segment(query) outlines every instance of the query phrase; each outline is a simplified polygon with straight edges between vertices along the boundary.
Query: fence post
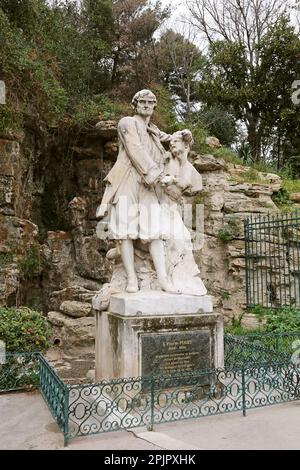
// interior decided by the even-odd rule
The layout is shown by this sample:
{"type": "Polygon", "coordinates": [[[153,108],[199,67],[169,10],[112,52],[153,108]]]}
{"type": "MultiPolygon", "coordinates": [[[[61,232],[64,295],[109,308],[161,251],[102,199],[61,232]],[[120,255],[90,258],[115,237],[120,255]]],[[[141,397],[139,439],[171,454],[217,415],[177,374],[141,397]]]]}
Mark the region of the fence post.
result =
{"type": "Polygon", "coordinates": [[[69,435],[68,437],[69,431],[69,390],[67,386],[65,386],[64,399],[64,447],[68,446],[69,440],[69,435]]]}
{"type": "Polygon", "coordinates": [[[151,380],[150,395],[150,425],[148,428],[149,431],[153,431],[154,427],[154,398],[155,400],[154,393],[155,390],[154,385],[154,380],[153,376],[151,376],[151,380]]]}
{"type": "Polygon", "coordinates": [[[249,218],[244,221],[244,228],[245,248],[245,259],[246,287],[246,305],[249,306],[251,301],[250,297],[249,284],[249,218]]]}
{"type": "Polygon", "coordinates": [[[243,366],[242,371],[242,401],[243,415],[245,418],[246,414],[246,392],[245,375],[245,369],[243,366]]]}

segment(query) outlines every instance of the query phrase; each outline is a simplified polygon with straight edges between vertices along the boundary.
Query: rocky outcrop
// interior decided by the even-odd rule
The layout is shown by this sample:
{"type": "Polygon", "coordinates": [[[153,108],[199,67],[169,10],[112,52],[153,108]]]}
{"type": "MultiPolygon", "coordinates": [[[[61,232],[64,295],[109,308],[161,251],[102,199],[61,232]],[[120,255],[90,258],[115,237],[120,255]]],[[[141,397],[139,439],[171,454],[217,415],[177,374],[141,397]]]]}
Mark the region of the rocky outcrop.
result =
{"type": "Polygon", "coordinates": [[[60,312],[52,311],[48,313],[47,317],[54,331],[53,339],[53,343],[62,350],[66,356],[70,356],[79,357],[85,354],[93,351],[95,338],[95,317],[72,318],[60,312]]]}
{"type": "Polygon", "coordinates": [[[290,196],[290,200],[296,203],[300,203],[300,194],[299,192],[297,193],[291,193],[290,196]]]}
{"type": "MultiPolygon", "coordinates": [[[[94,320],[91,302],[93,297],[102,287],[108,300],[110,294],[107,285],[111,278],[113,263],[118,263],[105,255],[115,246],[111,241],[98,239],[96,235],[97,221],[95,217],[96,209],[102,198],[104,187],[103,180],[114,163],[118,151],[116,122],[100,122],[95,128],[78,134],[72,145],[65,167],[59,168],[59,180],[54,170],[64,157],[67,147],[58,147],[58,136],[52,137],[47,144],[42,144],[42,137],[34,138],[29,134],[24,141],[13,138],[0,138],[0,305],[14,305],[27,300],[26,293],[35,290],[40,297],[40,305],[55,329],[54,342],[66,355],[91,352],[94,346],[94,320]],[[38,258],[37,268],[29,281],[22,272],[28,255],[33,247],[38,258]],[[52,204],[54,198],[58,199],[56,206],[52,204]]],[[[203,204],[204,232],[203,247],[195,252],[195,258],[200,269],[203,280],[214,300],[216,309],[224,314],[226,320],[239,313],[245,308],[245,284],[244,219],[251,214],[264,214],[277,210],[271,197],[281,189],[281,180],[277,175],[256,172],[249,168],[231,163],[210,154],[198,155],[192,152],[190,159],[203,178],[203,191],[188,200],[194,206],[203,204]]],[[[206,144],[212,148],[220,147],[217,139],[210,138],[206,144]]],[[[292,199],[299,202],[299,195],[295,194],[292,199]]]]}

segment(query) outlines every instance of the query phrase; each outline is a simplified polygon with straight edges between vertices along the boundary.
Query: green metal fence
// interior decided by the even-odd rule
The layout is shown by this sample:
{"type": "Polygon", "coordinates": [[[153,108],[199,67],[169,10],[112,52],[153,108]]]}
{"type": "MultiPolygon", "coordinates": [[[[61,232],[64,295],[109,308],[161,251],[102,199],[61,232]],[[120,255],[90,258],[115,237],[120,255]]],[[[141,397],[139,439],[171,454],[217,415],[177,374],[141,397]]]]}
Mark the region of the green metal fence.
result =
{"type": "Polygon", "coordinates": [[[182,373],[175,376],[164,376],[148,377],[147,390],[144,390],[145,378],[137,378],[107,382],[70,388],[69,423],[69,432],[67,436],[67,440],[80,436],[145,426],[150,430],[158,424],[237,411],[241,411],[245,415],[247,410],[254,408],[300,399],[300,364],[286,363],[274,363],[272,364],[256,364],[241,368],[210,369],[192,373],[182,373]]]}
{"type": "Polygon", "coordinates": [[[246,282],[247,304],[250,307],[257,305],[261,305],[268,308],[274,308],[291,307],[300,308],[300,215],[298,211],[290,213],[262,216],[253,216],[246,220],[245,225],[245,247],[246,269],[246,282]]]}
{"type": "Polygon", "coordinates": [[[40,390],[50,410],[60,429],[63,433],[65,437],[65,445],[67,444],[68,426],[69,419],[68,418],[69,391],[67,386],[59,377],[55,370],[43,356],[39,354],[40,376],[40,390]]]}
{"type": "MultiPolygon", "coordinates": [[[[71,438],[144,426],[151,430],[158,424],[231,412],[240,411],[245,415],[249,409],[291,401],[300,399],[300,363],[299,359],[300,343],[300,332],[277,334],[251,334],[240,337],[225,335],[225,367],[221,369],[211,369],[160,376],[152,376],[105,381],[94,384],[68,385],[62,381],[51,364],[40,354],[33,356],[35,374],[33,378],[36,385],[38,364],[40,390],[64,436],[66,446],[71,438]]],[[[6,368],[0,368],[0,385],[8,375],[7,371],[12,364],[22,364],[22,354],[15,354],[14,362],[7,361],[6,368]]],[[[22,372],[26,376],[30,360],[26,358],[26,366],[18,370],[17,377],[22,382],[4,382],[10,389],[23,383],[22,372]]]]}

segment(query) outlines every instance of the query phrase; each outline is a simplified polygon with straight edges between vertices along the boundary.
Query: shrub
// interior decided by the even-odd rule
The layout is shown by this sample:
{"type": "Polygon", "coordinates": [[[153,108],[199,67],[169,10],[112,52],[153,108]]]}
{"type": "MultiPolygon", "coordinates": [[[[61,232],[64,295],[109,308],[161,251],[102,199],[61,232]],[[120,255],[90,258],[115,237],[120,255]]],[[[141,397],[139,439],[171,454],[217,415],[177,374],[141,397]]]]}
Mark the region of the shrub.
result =
{"type": "Polygon", "coordinates": [[[238,220],[234,217],[232,217],[228,220],[227,225],[226,225],[218,231],[217,235],[218,239],[225,243],[229,242],[238,237],[239,233],[239,224],[238,220]]]}
{"type": "Polygon", "coordinates": [[[292,203],[289,198],[289,193],[287,189],[283,188],[281,188],[276,194],[272,196],[272,199],[275,204],[280,208],[284,208],[288,207],[292,205],[292,203]]]}
{"type": "Polygon", "coordinates": [[[276,333],[295,331],[300,331],[300,311],[296,309],[288,308],[284,308],[278,311],[272,309],[267,312],[266,316],[267,320],[265,328],[265,332],[276,333]]]}
{"type": "Polygon", "coordinates": [[[38,275],[40,271],[40,256],[38,248],[35,246],[31,246],[28,250],[24,257],[20,259],[19,263],[18,263],[20,271],[20,275],[22,279],[26,280],[27,279],[31,279],[38,275]]]}
{"type": "Polygon", "coordinates": [[[41,313],[30,309],[26,307],[12,308],[0,307],[0,339],[5,342],[7,352],[21,352],[44,351],[49,347],[49,342],[51,334],[50,328],[46,320],[41,313]]]}
{"type": "Polygon", "coordinates": [[[230,230],[226,229],[227,228],[223,228],[219,230],[217,235],[218,239],[225,243],[230,241],[233,240],[233,236],[230,230]]]}

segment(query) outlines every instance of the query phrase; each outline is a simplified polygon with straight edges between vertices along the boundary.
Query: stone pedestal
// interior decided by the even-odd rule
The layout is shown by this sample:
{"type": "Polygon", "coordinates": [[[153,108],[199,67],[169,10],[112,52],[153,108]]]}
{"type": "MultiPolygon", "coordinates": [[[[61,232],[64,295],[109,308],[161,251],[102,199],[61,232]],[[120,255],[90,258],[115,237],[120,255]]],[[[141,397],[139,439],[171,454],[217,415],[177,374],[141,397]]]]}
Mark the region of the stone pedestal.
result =
{"type": "Polygon", "coordinates": [[[99,312],[95,301],[93,305],[96,312],[96,380],[135,377],[151,373],[167,375],[181,371],[192,371],[223,366],[224,357],[223,350],[223,320],[222,315],[213,313],[212,300],[210,296],[200,296],[176,295],[153,291],[145,292],[141,291],[136,294],[116,294],[111,297],[109,311],[99,312]]]}

